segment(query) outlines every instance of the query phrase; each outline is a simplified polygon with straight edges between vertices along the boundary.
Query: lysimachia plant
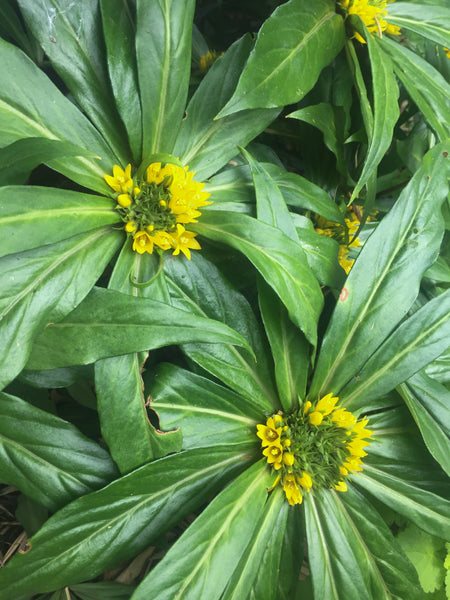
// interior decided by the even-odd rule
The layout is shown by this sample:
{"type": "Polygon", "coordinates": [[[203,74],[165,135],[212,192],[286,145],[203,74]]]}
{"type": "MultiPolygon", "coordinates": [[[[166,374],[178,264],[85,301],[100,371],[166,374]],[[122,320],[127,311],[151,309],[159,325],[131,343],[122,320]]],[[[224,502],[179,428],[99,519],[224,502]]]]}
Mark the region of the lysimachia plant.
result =
{"type": "Polygon", "coordinates": [[[450,536],[449,509],[448,408],[449,270],[447,258],[450,98],[447,80],[450,12],[445,2],[419,3],[376,0],[288,0],[264,20],[255,40],[248,34],[220,49],[206,43],[200,28],[213,29],[203,2],[168,0],[8,0],[2,7],[0,130],[1,317],[0,480],[22,492],[18,515],[32,537],[0,573],[0,598],[15,600],[38,598],[322,599],[422,599],[429,590],[444,594],[443,576],[426,577],[410,546],[416,538],[441,552],[450,536]],[[149,571],[126,586],[103,581],[105,571],[146,555],[149,571]],[[48,388],[62,400],[56,409],[44,395],[48,388]],[[151,560],[152,546],[164,549],[151,560]],[[65,402],[79,409],[63,413],[65,402]]]}

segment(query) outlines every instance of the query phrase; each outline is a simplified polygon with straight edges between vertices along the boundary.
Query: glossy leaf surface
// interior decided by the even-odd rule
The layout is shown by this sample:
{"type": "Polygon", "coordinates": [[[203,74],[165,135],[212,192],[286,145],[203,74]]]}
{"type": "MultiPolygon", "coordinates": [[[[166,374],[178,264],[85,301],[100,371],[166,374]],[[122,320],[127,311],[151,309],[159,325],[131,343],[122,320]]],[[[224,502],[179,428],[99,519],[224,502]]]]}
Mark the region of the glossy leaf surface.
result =
{"type": "Polygon", "coordinates": [[[72,425],[56,416],[39,409],[19,398],[5,393],[0,393],[0,477],[3,482],[17,487],[25,494],[50,510],[54,511],[76,498],[104,486],[117,476],[117,470],[109,454],[95,442],[87,438],[72,425]]]}
{"type": "Polygon", "coordinates": [[[35,341],[27,368],[34,369],[48,369],[79,364],[87,364],[103,358],[148,350],[172,344],[203,340],[216,343],[229,342],[248,347],[247,342],[236,332],[219,322],[195,316],[162,303],[143,298],[136,298],[110,290],[96,288],[77,309],[60,322],[48,326],[35,341]]]}
{"type": "Polygon", "coordinates": [[[332,391],[335,395],[359,371],[365,362],[408,311],[417,295],[422,274],[437,257],[443,233],[442,217],[436,209],[436,203],[443,200],[447,193],[448,150],[442,144],[434,148],[425,158],[422,166],[405,189],[394,206],[365,243],[346,281],[324,338],[310,392],[314,396],[332,391]]]}
{"type": "Polygon", "coordinates": [[[19,0],[19,5],[28,26],[40,43],[55,69],[69,89],[80,106],[108,141],[115,154],[122,163],[127,160],[127,145],[124,136],[125,132],[112,97],[112,91],[106,69],[106,63],[102,41],[101,18],[98,0],[42,0],[38,2],[31,0],[19,0]]]}
{"type": "Polygon", "coordinates": [[[280,298],[288,310],[291,320],[300,327],[311,344],[315,345],[317,338],[317,322],[322,306],[323,301],[320,288],[306,261],[304,253],[300,246],[279,230],[244,215],[205,211],[200,222],[195,226],[195,230],[209,238],[226,244],[241,251],[254,265],[280,298]]]}
{"type": "Polygon", "coordinates": [[[155,461],[121,478],[99,491],[82,497],[68,505],[51,518],[30,541],[31,549],[25,554],[15,556],[0,574],[0,592],[3,600],[15,600],[22,594],[55,590],[70,583],[74,584],[95,577],[105,569],[141,552],[146,546],[184,517],[197,508],[226,482],[234,477],[244,469],[249,459],[247,446],[241,449],[218,446],[214,449],[209,448],[184,452],[155,461]]]}
{"type": "Polygon", "coordinates": [[[220,117],[249,108],[268,108],[282,106],[299,101],[315,84],[320,73],[337,55],[344,43],[344,30],[342,18],[336,14],[334,3],[330,0],[317,0],[313,3],[302,0],[291,0],[278,8],[264,23],[259,33],[255,47],[250,56],[246,68],[241,77],[234,95],[219,115],[220,117]]]}
{"type": "Polygon", "coordinates": [[[52,167],[88,188],[104,193],[109,190],[103,178],[104,173],[110,172],[117,159],[107,144],[86,117],[65,97],[33,62],[17,48],[0,39],[0,77],[3,83],[0,92],[0,129],[2,133],[2,144],[6,145],[23,138],[38,137],[70,142],[82,148],[87,148],[102,160],[79,157],[67,159],[57,159],[52,162],[52,167]],[[27,81],[26,89],[21,83],[27,81]],[[27,93],[32,88],[33,94],[27,93]]]}
{"type": "Polygon", "coordinates": [[[389,22],[412,31],[442,46],[450,47],[450,8],[444,6],[422,5],[409,2],[397,2],[389,7],[389,22]]]}
{"type": "Polygon", "coordinates": [[[211,502],[205,510],[171,548],[163,559],[140,585],[132,596],[133,600],[148,598],[150,593],[162,600],[195,600],[207,596],[209,600],[218,600],[252,537],[264,507],[267,497],[267,488],[270,484],[270,476],[260,461],[248,469],[211,502]]]}
{"type": "Polygon", "coordinates": [[[75,308],[90,291],[120,244],[122,236],[108,226],[70,238],[63,241],[36,249],[5,256],[0,259],[0,328],[2,339],[2,345],[0,349],[0,389],[15,378],[25,365],[34,336],[50,321],[58,320],[75,308]]]}
{"type": "Polygon", "coordinates": [[[264,407],[252,402],[222,386],[205,378],[175,366],[161,363],[156,369],[145,374],[144,380],[151,399],[151,407],[158,415],[161,427],[164,431],[175,430],[180,427],[183,439],[183,450],[217,445],[218,441],[230,445],[257,442],[256,431],[256,424],[264,419],[264,407]],[[198,431],[202,431],[202,435],[198,436],[198,431]]]}
{"type": "Polygon", "coordinates": [[[3,238],[0,247],[0,256],[29,250],[64,240],[76,235],[104,226],[120,222],[120,218],[114,210],[114,202],[109,198],[61,189],[31,186],[6,186],[0,188],[0,226],[3,238]]]}
{"type": "Polygon", "coordinates": [[[145,161],[154,153],[166,152],[172,153],[174,143],[185,108],[190,70],[192,24],[194,1],[188,0],[181,2],[174,0],[157,0],[150,2],[146,0],[137,0],[136,50],[139,86],[141,94],[143,133],[143,157],[145,161]]]}

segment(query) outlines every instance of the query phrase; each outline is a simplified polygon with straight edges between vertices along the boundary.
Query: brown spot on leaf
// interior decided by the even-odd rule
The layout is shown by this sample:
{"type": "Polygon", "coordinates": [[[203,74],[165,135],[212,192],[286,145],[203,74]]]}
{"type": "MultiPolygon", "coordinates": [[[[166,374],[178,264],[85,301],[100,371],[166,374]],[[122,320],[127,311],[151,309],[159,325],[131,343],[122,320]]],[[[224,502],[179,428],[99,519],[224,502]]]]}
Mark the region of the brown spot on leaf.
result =
{"type": "Polygon", "coordinates": [[[344,302],[348,299],[349,293],[348,289],[345,286],[344,289],[343,287],[339,296],[339,300],[342,302],[344,302]]]}

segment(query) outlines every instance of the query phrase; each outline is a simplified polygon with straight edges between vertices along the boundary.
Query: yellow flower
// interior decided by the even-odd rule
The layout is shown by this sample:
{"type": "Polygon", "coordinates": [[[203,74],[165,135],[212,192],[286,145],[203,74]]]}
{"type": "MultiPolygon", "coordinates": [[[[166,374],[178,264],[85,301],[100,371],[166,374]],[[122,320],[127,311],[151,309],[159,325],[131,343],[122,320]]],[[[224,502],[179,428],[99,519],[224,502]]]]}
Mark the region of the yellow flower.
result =
{"type": "Polygon", "coordinates": [[[296,504],[302,504],[302,496],[294,475],[287,475],[284,482],[283,489],[289,504],[292,506],[296,504]]]}
{"type": "Polygon", "coordinates": [[[128,164],[124,171],[120,166],[116,165],[113,166],[113,176],[105,174],[104,177],[107,183],[114,191],[119,192],[126,192],[133,188],[133,180],[131,177],[131,164],[128,164]]]}
{"type": "Polygon", "coordinates": [[[313,484],[311,476],[307,473],[303,471],[302,476],[303,477],[297,477],[297,480],[299,484],[303,487],[309,492],[313,484]]]}
{"type": "Polygon", "coordinates": [[[118,204],[123,207],[126,208],[132,204],[132,200],[129,194],[125,193],[118,195],[117,200],[118,204]]]}
{"type": "Polygon", "coordinates": [[[343,492],[347,491],[347,486],[345,482],[344,481],[340,481],[341,482],[337,482],[339,483],[335,485],[335,489],[338,491],[343,492]]]}
{"type": "Polygon", "coordinates": [[[268,464],[272,464],[276,470],[281,468],[281,464],[283,457],[283,452],[280,446],[276,445],[270,445],[263,451],[263,455],[266,456],[268,464]]]}
{"type": "MultiPolygon", "coordinates": [[[[394,35],[400,35],[400,27],[387,23],[386,19],[387,15],[387,4],[386,0],[340,0],[340,6],[350,15],[356,15],[360,17],[366,26],[369,32],[373,36],[378,34],[380,38],[384,32],[394,35]]],[[[364,44],[367,43],[360,34],[355,31],[355,36],[358,41],[364,44]]]]}
{"type": "Polygon", "coordinates": [[[281,427],[277,429],[274,417],[271,417],[267,420],[266,425],[257,424],[257,435],[262,441],[262,447],[270,445],[277,444],[281,447],[281,442],[280,438],[281,434],[281,427]]]}
{"type": "Polygon", "coordinates": [[[287,466],[291,466],[294,464],[295,458],[294,454],[293,454],[289,452],[285,452],[283,455],[283,463],[287,466]]]}
{"type": "Polygon", "coordinates": [[[137,227],[135,223],[132,221],[130,221],[126,223],[125,227],[125,231],[128,233],[132,233],[132,232],[136,231],[137,227]]]}
{"type": "Polygon", "coordinates": [[[147,252],[151,254],[153,250],[153,241],[150,235],[145,231],[138,231],[134,236],[132,248],[140,254],[147,252]]]}
{"type": "Polygon", "coordinates": [[[173,253],[174,255],[178,255],[180,251],[190,260],[191,257],[190,249],[201,249],[200,245],[195,238],[197,234],[193,232],[186,231],[184,227],[180,224],[177,224],[177,233],[173,235],[173,246],[175,249],[173,253]]]}
{"type": "Polygon", "coordinates": [[[450,60],[450,49],[445,47],[444,46],[444,50],[446,54],[447,58],[449,58],[450,60]]]}
{"type": "Polygon", "coordinates": [[[320,399],[315,409],[317,411],[321,412],[325,416],[329,414],[333,411],[335,406],[338,401],[338,397],[333,397],[332,393],[327,394],[327,395],[320,399]]]}
{"type": "Polygon", "coordinates": [[[309,416],[309,420],[312,425],[318,426],[322,423],[323,417],[322,413],[321,413],[317,411],[313,411],[309,416]]]}
{"type": "Polygon", "coordinates": [[[341,408],[334,411],[331,420],[336,423],[341,427],[345,427],[346,428],[351,427],[355,424],[357,420],[355,416],[351,413],[342,408],[341,408]]]}
{"type": "Polygon", "coordinates": [[[207,72],[212,65],[223,53],[217,53],[215,50],[211,51],[208,50],[206,54],[201,56],[199,62],[200,71],[204,74],[207,72]]]}

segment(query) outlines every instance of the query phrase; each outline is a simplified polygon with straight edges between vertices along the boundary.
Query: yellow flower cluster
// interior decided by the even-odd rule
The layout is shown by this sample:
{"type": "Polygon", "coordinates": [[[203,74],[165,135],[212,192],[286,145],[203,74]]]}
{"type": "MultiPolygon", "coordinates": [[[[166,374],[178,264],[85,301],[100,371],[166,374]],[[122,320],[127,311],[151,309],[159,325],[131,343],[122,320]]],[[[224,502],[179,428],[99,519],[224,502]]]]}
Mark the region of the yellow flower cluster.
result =
{"type": "Polygon", "coordinates": [[[186,230],[185,225],[196,222],[201,213],[198,209],[212,203],[206,201],[210,194],[202,191],[204,184],[193,180],[194,172],[190,172],[188,168],[169,163],[164,166],[159,162],[150,164],[146,171],[146,181],[134,181],[131,175],[131,164],[124,169],[116,165],[113,168],[113,176],[104,175],[106,182],[116,192],[117,208],[125,224],[125,231],[133,236],[133,249],[140,254],[147,252],[151,254],[155,246],[162,250],[173,249],[173,254],[178,255],[181,251],[190,260],[190,249],[200,249],[200,245],[195,238],[197,234],[186,230]]]}
{"type": "MultiPolygon", "coordinates": [[[[381,37],[383,32],[394,35],[400,35],[400,27],[390,24],[386,21],[387,15],[387,0],[340,0],[340,6],[345,10],[348,15],[358,15],[363,21],[372,37],[377,34],[381,37]]],[[[355,36],[358,41],[362,43],[366,43],[360,34],[355,31],[355,36]]]]}
{"type": "Polygon", "coordinates": [[[318,221],[319,227],[316,227],[316,232],[322,235],[336,239],[340,242],[339,246],[338,259],[339,263],[348,275],[353,265],[354,259],[348,259],[350,249],[358,247],[362,244],[361,243],[358,237],[354,237],[359,226],[359,222],[353,219],[345,218],[345,222],[347,231],[347,236],[342,236],[342,227],[328,221],[320,217],[318,221]],[[345,238],[349,239],[349,243],[344,243],[345,238]]]}
{"type": "Polygon", "coordinates": [[[277,477],[274,484],[271,489],[273,489],[281,479],[286,497],[290,505],[300,504],[303,499],[300,486],[306,491],[309,492],[312,486],[312,480],[309,474],[303,471],[301,476],[294,474],[291,468],[294,464],[295,460],[295,456],[290,450],[292,440],[282,433],[287,431],[288,427],[283,424],[283,418],[280,414],[269,417],[265,425],[257,424],[257,436],[262,439],[263,454],[266,458],[268,464],[272,466],[275,471],[283,471],[277,477]]]}
{"type": "MultiPolygon", "coordinates": [[[[371,436],[373,432],[365,428],[368,422],[368,418],[364,417],[361,421],[357,421],[356,417],[346,409],[336,406],[338,399],[330,393],[321,399],[312,411],[312,402],[306,401],[304,407],[304,413],[308,418],[310,423],[318,427],[322,424],[324,418],[328,417],[328,421],[341,428],[345,428],[349,441],[345,444],[348,451],[348,456],[344,463],[338,467],[342,476],[346,476],[350,472],[354,473],[362,470],[362,458],[368,454],[362,449],[371,443],[364,438],[371,436]]],[[[347,487],[345,481],[339,481],[334,487],[339,491],[346,491],[347,487]]]]}
{"type": "Polygon", "coordinates": [[[330,487],[341,492],[347,491],[346,477],[351,473],[355,473],[362,470],[362,458],[368,454],[363,449],[371,443],[366,438],[372,436],[372,431],[365,428],[368,422],[367,416],[358,422],[354,415],[345,409],[337,406],[338,398],[329,393],[317,402],[314,407],[310,401],[306,402],[301,410],[294,414],[285,416],[279,413],[268,418],[265,424],[257,424],[257,436],[261,439],[262,453],[277,475],[271,490],[280,482],[289,505],[301,504],[304,494],[310,492],[312,487],[330,487]]]}
{"type": "Polygon", "coordinates": [[[208,50],[206,54],[201,56],[199,61],[199,65],[201,73],[206,74],[206,73],[217,59],[218,58],[223,55],[223,52],[219,53],[214,50],[208,50]]]}

